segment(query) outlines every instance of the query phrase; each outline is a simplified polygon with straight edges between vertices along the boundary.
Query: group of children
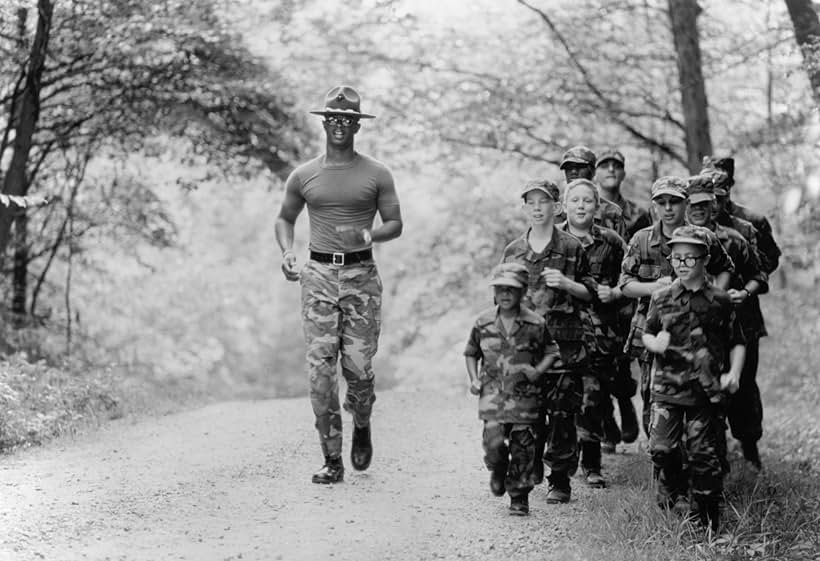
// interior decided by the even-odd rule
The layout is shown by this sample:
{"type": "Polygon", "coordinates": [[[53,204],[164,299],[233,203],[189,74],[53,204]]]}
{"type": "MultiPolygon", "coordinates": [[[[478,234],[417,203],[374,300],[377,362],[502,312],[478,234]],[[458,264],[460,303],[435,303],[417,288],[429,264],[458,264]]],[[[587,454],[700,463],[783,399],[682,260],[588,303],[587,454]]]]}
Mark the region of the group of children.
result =
{"type": "Polygon", "coordinates": [[[756,244],[756,228],[736,217],[726,218],[733,206],[726,198],[734,176],[709,159],[700,174],[692,178],[660,177],[650,189],[655,224],[646,216],[601,197],[602,186],[592,180],[598,167],[608,165],[622,181],[624,158],[619,151],[607,151],[599,161],[587,147],[577,146],[565,152],[561,164],[567,183],[562,193],[551,180],[529,181],[520,192],[530,227],[505,247],[491,277],[495,306],[481,313],[474,324],[465,351],[471,393],[479,396],[479,418],[484,421],[483,444],[492,494],[510,496],[510,514],[524,515],[529,512],[528,495],[544,478],[544,464],[549,468],[547,503],[567,503],[571,497],[571,479],[580,464],[587,486],[606,487],[602,471],[602,443],[607,441],[607,420],[612,414],[612,395],[617,395],[626,434],[632,393],[617,388],[634,387],[628,363],[635,357],[640,367],[644,425],[654,466],[658,504],[717,530],[723,477],[727,471],[725,428],[726,415],[747,459],[760,468],[757,450],[762,412],[755,382],[756,342],[765,332],[756,295],[766,292],[769,271],[756,244]],[[751,341],[755,353],[752,371],[744,358],[751,341]],[[747,388],[742,400],[733,396],[742,385],[747,388]],[[733,228],[721,223],[731,220],[738,224],[733,228]]]}

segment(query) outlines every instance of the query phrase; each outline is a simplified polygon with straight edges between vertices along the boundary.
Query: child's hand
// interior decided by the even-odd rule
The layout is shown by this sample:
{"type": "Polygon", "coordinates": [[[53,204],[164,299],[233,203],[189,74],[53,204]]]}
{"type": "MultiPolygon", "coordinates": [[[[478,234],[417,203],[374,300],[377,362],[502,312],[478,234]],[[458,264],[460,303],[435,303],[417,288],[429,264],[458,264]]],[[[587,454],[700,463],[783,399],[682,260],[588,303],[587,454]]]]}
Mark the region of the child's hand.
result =
{"type": "Polygon", "coordinates": [[[477,380],[471,383],[470,388],[470,393],[473,395],[480,395],[482,387],[481,383],[477,380]]]}
{"type": "Polygon", "coordinates": [[[736,305],[742,304],[749,296],[749,292],[744,289],[739,290],[733,289],[729,289],[727,292],[730,297],[733,304],[736,305]]]}
{"type": "Polygon", "coordinates": [[[649,350],[656,354],[662,354],[668,349],[671,339],[671,334],[664,329],[656,334],[655,338],[655,342],[649,350]]]}
{"type": "Polygon", "coordinates": [[[545,268],[541,274],[542,277],[545,281],[547,287],[557,289],[563,290],[566,278],[559,270],[550,268],[545,268]]]}
{"type": "Polygon", "coordinates": [[[613,301],[617,299],[617,294],[616,290],[606,285],[599,284],[597,288],[597,295],[599,300],[603,303],[608,303],[613,301]]]}
{"type": "Polygon", "coordinates": [[[670,285],[673,281],[671,276],[665,276],[657,279],[655,282],[659,287],[664,287],[670,285]]]}
{"type": "Polygon", "coordinates": [[[527,380],[531,383],[537,382],[541,375],[533,366],[529,365],[522,366],[522,371],[527,380]]]}
{"type": "Polygon", "coordinates": [[[721,386],[721,390],[728,391],[728,393],[733,394],[739,389],[739,375],[734,373],[730,371],[730,372],[721,375],[720,382],[721,386]]]}

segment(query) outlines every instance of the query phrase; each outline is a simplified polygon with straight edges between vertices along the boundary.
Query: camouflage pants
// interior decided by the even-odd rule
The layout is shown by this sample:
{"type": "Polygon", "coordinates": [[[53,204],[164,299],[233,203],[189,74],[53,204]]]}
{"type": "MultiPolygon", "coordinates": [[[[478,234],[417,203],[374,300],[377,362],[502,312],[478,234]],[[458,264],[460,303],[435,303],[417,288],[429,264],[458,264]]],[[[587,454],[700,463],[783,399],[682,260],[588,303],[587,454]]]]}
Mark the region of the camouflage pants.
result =
{"type": "Polygon", "coordinates": [[[536,425],[536,454],[540,456],[553,473],[572,475],[577,470],[579,462],[578,442],[575,416],[579,412],[582,402],[582,384],[581,375],[573,370],[558,370],[548,372],[545,386],[547,423],[536,425]]]}
{"type": "Polygon", "coordinates": [[[381,321],[381,302],[382,286],[376,265],[372,261],[352,265],[338,266],[309,260],[301,273],[303,330],[306,343],[306,357],[310,383],[310,399],[316,420],[315,425],[319,433],[323,455],[336,458],[342,453],[342,423],[338,392],[337,359],[341,364],[341,369],[347,383],[347,391],[343,407],[352,414],[356,426],[361,427],[368,425],[375,399],[372,360],[377,350],[381,321]]]}
{"type": "Polygon", "coordinates": [[[648,352],[638,360],[640,372],[640,392],[642,403],[642,424],[646,435],[649,436],[650,432],[651,402],[651,373],[652,359],[648,352]]]}
{"type": "Polygon", "coordinates": [[[484,461],[488,470],[500,473],[505,473],[505,486],[510,497],[526,495],[533,489],[533,470],[536,459],[535,450],[535,428],[532,424],[509,423],[486,420],[484,424],[483,437],[484,461]]]}
{"type": "Polygon", "coordinates": [[[762,435],[762,428],[763,408],[759,389],[756,380],[759,358],[759,339],[749,338],[746,343],[746,349],[745,360],[740,379],[738,392],[729,396],[727,412],[732,434],[737,440],[758,442],[762,435]]]}
{"type": "Polygon", "coordinates": [[[687,489],[691,487],[692,499],[701,505],[716,501],[722,491],[723,468],[721,454],[722,445],[719,432],[724,426],[714,406],[683,406],[653,401],[651,408],[651,417],[649,447],[658,480],[658,501],[662,504],[673,502],[676,497],[687,493],[687,489]],[[684,471],[684,453],[688,464],[688,469],[684,471]],[[685,451],[681,451],[681,441],[685,441],[685,451]]]}
{"type": "Polygon", "coordinates": [[[609,411],[612,412],[611,401],[607,383],[602,380],[597,370],[585,372],[582,377],[583,389],[583,396],[580,410],[576,417],[577,432],[579,441],[600,443],[603,439],[603,418],[607,411],[606,404],[610,404],[609,411]]]}

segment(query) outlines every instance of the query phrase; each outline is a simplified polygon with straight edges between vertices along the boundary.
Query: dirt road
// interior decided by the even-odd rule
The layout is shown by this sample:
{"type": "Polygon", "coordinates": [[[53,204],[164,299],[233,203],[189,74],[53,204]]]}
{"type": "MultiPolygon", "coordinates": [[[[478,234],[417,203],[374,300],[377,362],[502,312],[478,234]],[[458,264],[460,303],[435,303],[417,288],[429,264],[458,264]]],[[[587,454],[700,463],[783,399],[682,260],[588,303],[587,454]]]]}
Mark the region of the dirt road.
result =
{"type": "MultiPolygon", "coordinates": [[[[523,519],[507,515],[507,499],[491,497],[483,464],[475,400],[466,395],[385,392],[379,395],[374,414],[374,461],[368,472],[357,473],[348,466],[344,484],[317,487],[309,479],[321,462],[308,399],[221,403],[193,411],[158,418],[116,422],[94,433],[0,459],[0,560],[61,560],[289,560],[556,559],[584,559],[573,539],[577,521],[584,513],[584,496],[596,492],[575,481],[574,500],[568,505],[546,505],[542,485],[531,496],[532,516],[523,519]]],[[[345,451],[349,451],[350,419],[345,417],[345,451]]]]}

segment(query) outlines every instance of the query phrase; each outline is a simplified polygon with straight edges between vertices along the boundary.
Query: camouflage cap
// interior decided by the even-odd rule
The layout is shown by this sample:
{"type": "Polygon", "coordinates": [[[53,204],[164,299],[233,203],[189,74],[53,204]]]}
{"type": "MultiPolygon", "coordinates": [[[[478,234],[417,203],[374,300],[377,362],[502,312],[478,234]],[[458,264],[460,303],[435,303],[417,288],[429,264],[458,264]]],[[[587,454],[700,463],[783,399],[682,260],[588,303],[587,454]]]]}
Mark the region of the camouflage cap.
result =
{"type": "Polygon", "coordinates": [[[554,183],[548,180],[531,180],[526,183],[521,190],[520,194],[522,198],[526,197],[526,194],[534,190],[540,191],[544,193],[554,201],[558,201],[560,197],[560,191],[558,186],[554,183]]]}
{"type": "Polygon", "coordinates": [[[671,239],[666,243],[670,246],[677,243],[684,243],[702,246],[708,248],[709,244],[706,229],[702,227],[693,225],[686,225],[677,228],[673,231],[671,239]]]}
{"type": "Polygon", "coordinates": [[[526,289],[528,285],[529,272],[526,266],[519,263],[511,262],[507,262],[498,265],[494,267],[491,273],[491,278],[489,284],[492,286],[509,286],[519,288],[526,289]]]}
{"type": "Polygon", "coordinates": [[[613,148],[607,148],[600,156],[597,161],[597,166],[601,166],[605,161],[612,160],[619,162],[622,166],[625,165],[625,158],[621,152],[613,148]]]}
{"type": "Polygon", "coordinates": [[[715,195],[719,196],[723,196],[727,195],[731,186],[731,182],[727,173],[723,170],[713,167],[705,167],[701,170],[699,175],[707,176],[711,178],[713,185],[715,195]]]}
{"type": "Polygon", "coordinates": [[[687,199],[687,181],[682,178],[674,176],[662,176],[653,183],[651,190],[651,199],[654,199],[659,196],[664,195],[669,195],[684,199],[687,199]]]}
{"type": "Polygon", "coordinates": [[[733,158],[729,157],[716,158],[713,156],[704,156],[702,164],[704,168],[714,168],[723,171],[727,174],[727,184],[730,188],[734,183],[734,179],[735,163],[733,158]]]}
{"type": "Polygon", "coordinates": [[[714,184],[711,175],[703,174],[705,175],[698,175],[688,178],[688,184],[687,191],[690,204],[697,204],[706,201],[715,201],[714,184]]]}
{"type": "Polygon", "coordinates": [[[588,147],[581,145],[577,145],[567,150],[562,156],[559,168],[563,169],[567,164],[572,163],[592,166],[595,167],[596,163],[596,155],[588,147]]]}

